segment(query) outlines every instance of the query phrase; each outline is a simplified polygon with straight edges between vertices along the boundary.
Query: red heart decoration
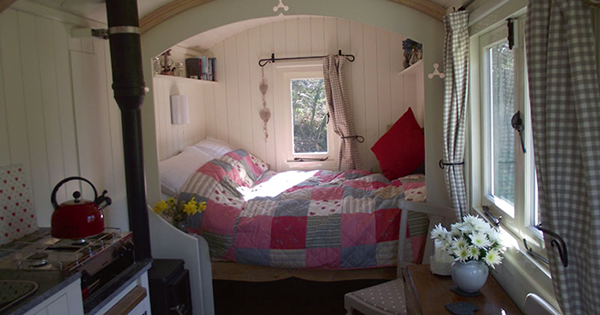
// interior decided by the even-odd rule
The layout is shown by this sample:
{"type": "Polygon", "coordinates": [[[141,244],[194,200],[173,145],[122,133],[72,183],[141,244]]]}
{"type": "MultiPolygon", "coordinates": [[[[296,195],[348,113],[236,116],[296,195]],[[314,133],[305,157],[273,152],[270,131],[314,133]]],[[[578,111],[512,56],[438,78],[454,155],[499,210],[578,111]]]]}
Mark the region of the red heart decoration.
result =
{"type": "Polygon", "coordinates": [[[11,200],[11,196],[7,196],[9,197],[6,199],[11,200]]]}
{"type": "Polygon", "coordinates": [[[28,199],[25,201],[28,203],[31,201],[28,199]]]}
{"type": "Polygon", "coordinates": [[[21,193],[19,193],[19,195],[21,198],[23,194],[21,193]]]}
{"type": "Polygon", "coordinates": [[[325,208],[327,208],[323,206],[323,207],[320,208],[324,210],[325,208]]]}
{"type": "Polygon", "coordinates": [[[10,188],[13,190],[16,188],[12,187],[10,188]]]}
{"type": "Polygon", "coordinates": [[[24,187],[27,185],[24,183],[21,185],[24,187]]]}
{"type": "Polygon", "coordinates": [[[15,206],[19,206],[19,203],[18,202],[14,203],[17,205],[15,206]]]}
{"type": "Polygon", "coordinates": [[[17,170],[20,172],[23,170],[20,168],[17,170]]]}
{"type": "Polygon", "coordinates": [[[4,209],[7,210],[7,206],[4,206],[4,209]]]}
{"type": "Polygon", "coordinates": [[[0,193],[3,193],[3,190],[0,190],[0,193]]]}
{"type": "Polygon", "coordinates": [[[21,217],[20,222],[23,222],[23,219],[21,217]]]}
{"type": "Polygon", "coordinates": [[[24,212],[27,212],[27,209],[23,209],[24,212]]]}
{"type": "Polygon", "coordinates": [[[30,226],[32,225],[28,225],[28,228],[32,227],[30,226]]]}
{"type": "Polygon", "coordinates": [[[31,217],[32,218],[35,216],[32,214],[31,217]]]}
{"type": "Polygon", "coordinates": [[[20,229],[17,229],[17,232],[20,232],[20,229]]]}
{"type": "Polygon", "coordinates": [[[7,181],[6,180],[3,181],[6,185],[7,181]]]}
{"type": "Polygon", "coordinates": [[[5,233],[5,236],[8,237],[8,233],[5,233]]]}
{"type": "Polygon", "coordinates": [[[315,212],[310,212],[310,215],[315,215],[315,212]]]}
{"type": "Polygon", "coordinates": [[[330,209],[330,212],[335,212],[335,209],[330,209]]]}
{"type": "Polygon", "coordinates": [[[10,171],[8,169],[7,174],[10,174],[10,171]]]}
{"type": "Polygon", "coordinates": [[[0,220],[3,220],[3,217],[0,217],[0,220]]]}
{"type": "Polygon", "coordinates": [[[11,214],[14,216],[16,216],[16,213],[14,212],[11,214]]]}
{"type": "Polygon", "coordinates": [[[7,225],[12,226],[12,223],[8,222],[10,223],[7,225]]]}
{"type": "Polygon", "coordinates": [[[218,202],[219,198],[218,197],[215,198],[218,202]]]}
{"type": "Polygon", "coordinates": [[[18,177],[15,177],[15,181],[18,181],[18,177]]]}

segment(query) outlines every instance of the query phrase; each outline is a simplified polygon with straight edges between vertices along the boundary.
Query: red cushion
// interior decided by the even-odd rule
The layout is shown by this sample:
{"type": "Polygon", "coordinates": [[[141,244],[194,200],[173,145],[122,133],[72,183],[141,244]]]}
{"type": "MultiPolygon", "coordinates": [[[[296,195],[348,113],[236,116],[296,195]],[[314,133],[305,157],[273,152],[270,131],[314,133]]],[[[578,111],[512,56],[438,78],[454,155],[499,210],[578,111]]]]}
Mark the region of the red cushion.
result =
{"type": "Polygon", "coordinates": [[[410,106],[406,113],[394,124],[390,130],[379,139],[371,149],[379,161],[383,174],[390,180],[395,179],[410,174],[424,162],[425,156],[424,137],[423,132],[416,120],[410,106]]]}

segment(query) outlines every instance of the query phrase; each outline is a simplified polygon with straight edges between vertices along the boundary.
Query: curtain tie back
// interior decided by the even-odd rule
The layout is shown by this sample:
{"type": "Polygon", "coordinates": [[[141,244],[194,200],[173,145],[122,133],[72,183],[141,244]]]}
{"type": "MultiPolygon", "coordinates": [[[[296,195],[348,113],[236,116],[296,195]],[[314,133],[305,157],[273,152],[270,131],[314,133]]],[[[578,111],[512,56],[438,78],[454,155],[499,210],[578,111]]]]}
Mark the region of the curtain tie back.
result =
{"type": "Polygon", "coordinates": [[[447,163],[443,162],[443,159],[440,159],[439,164],[440,169],[444,169],[446,165],[447,166],[451,166],[464,165],[464,160],[463,162],[453,163],[447,163]]]}
{"type": "Polygon", "coordinates": [[[345,139],[354,138],[357,142],[362,143],[365,141],[364,137],[359,135],[355,135],[351,136],[343,136],[340,138],[345,139]]]}

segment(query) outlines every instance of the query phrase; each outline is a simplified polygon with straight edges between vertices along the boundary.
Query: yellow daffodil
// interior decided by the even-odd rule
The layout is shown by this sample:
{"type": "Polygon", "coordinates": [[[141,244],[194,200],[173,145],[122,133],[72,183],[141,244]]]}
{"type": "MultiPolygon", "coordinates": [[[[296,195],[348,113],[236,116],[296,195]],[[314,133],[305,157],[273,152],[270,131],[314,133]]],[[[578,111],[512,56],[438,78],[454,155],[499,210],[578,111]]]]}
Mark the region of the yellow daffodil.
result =
{"type": "Polygon", "coordinates": [[[200,202],[198,206],[198,210],[201,212],[205,210],[206,208],[206,202],[200,202]]]}
{"type": "Polygon", "coordinates": [[[166,204],[167,203],[169,207],[174,207],[176,206],[176,202],[175,198],[171,197],[170,197],[166,200],[166,204]]]}
{"type": "Polygon", "coordinates": [[[189,202],[185,204],[184,208],[184,212],[189,216],[194,214],[198,212],[198,203],[196,202],[194,197],[192,197],[192,198],[189,202]]]}
{"type": "Polygon", "coordinates": [[[154,207],[154,212],[159,213],[159,214],[168,209],[169,208],[169,204],[168,206],[167,202],[160,200],[162,201],[157,202],[154,207]]]}

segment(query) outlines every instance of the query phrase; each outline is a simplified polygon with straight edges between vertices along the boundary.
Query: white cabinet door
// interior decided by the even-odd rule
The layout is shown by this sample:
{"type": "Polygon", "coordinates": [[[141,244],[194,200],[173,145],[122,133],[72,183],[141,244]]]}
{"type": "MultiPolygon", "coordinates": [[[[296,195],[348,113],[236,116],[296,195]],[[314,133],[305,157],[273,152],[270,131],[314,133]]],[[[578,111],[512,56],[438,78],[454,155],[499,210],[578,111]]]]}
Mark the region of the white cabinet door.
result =
{"type": "Polygon", "coordinates": [[[24,315],[79,315],[83,314],[83,304],[81,294],[81,287],[80,280],[78,279],[65,288],[56,293],[26,313],[24,315]]]}

